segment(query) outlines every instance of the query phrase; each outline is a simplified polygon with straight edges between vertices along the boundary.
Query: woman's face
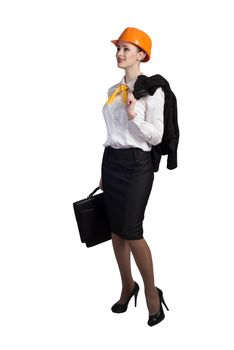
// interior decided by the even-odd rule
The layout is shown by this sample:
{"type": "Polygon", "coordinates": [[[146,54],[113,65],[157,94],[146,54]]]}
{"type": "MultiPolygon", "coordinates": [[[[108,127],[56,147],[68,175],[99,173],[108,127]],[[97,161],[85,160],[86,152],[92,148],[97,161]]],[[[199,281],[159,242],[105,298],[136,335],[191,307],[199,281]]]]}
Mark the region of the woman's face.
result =
{"type": "Polygon", "coordinates": [[[117,45],[117,49],[116,56],[118,67],[123,69],[128,68],[139,63],[138,59],[139,60],[141,60],[144,56],[142,58],[142,50],[141,50],[136,46],[128,42],[123,41],[119,41],[117,45]]]}

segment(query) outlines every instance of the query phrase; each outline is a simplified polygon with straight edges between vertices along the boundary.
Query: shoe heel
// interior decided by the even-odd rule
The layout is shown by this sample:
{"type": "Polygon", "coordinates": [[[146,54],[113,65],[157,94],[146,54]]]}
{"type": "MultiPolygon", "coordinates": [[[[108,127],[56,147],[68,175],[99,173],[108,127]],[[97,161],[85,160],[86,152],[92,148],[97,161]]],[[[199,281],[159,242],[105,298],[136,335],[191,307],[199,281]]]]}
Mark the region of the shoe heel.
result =
{"type": "Polygon", "coordinates": [[[138,292],[134,295],[135,299],[135,308],[137,305],[137,300],[138,292]]]}
{"type": "Polygon", "coordinates": [[[121,304],[118,302],[113,305],[111,309],[113,313],[122,313],[127,311],[128,305],[130,300],[134,295],[135,301],[135,308],[137,304],[137,298],[139,291],[139,286],[135,281],[135,285],[126,303],[125,304],[121,304]]]}
{"type": "Polygon", "coordinates": [[[169,309],[166,304],[164,298],[162,294],[162,302],[168,311],[169,311],[169,309]]]}

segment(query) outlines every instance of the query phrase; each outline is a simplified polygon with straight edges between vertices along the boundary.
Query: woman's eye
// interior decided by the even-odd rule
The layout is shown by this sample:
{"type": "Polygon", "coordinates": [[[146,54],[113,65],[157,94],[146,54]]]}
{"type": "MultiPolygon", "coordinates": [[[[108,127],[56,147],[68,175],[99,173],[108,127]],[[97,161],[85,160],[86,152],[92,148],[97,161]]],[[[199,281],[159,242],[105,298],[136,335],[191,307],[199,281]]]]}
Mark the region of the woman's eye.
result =
{"type": "MultiPolygon", "coordinates": [[[[129,50],[129,48],[124,48],[124,52],[125,51],[129,50]]],[[[121,49],[117,47],[117,51],[119,51],[121,49]]]]}

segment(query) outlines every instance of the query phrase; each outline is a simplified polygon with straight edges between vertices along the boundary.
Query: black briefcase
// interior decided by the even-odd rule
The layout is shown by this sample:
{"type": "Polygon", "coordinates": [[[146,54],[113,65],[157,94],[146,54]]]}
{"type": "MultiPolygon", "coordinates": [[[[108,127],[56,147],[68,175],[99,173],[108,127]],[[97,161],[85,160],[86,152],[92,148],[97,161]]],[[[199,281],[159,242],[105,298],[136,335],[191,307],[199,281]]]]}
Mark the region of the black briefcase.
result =
{"type": "Polygon", "coordinates": [[[87,198],[78,201],[73,204],[76,219],[81,240],[82,243],[86,243],[86,247],[91,247],[109,240],[111,239],[111,233],[108,219],[105,207],[104,196],[103,192],[94,196],[94,193],[101,187],[97,187],[94,191],[89,194],[87,198]]]}

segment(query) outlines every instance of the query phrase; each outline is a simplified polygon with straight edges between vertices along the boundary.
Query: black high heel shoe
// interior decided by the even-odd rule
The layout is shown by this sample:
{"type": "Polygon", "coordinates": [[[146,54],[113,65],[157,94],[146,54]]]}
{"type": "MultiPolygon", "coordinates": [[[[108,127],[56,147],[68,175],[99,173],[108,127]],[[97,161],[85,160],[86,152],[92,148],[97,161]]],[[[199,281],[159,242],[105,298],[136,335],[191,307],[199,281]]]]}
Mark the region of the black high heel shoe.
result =
{"type": "Polygon", "coordinates": [[[156,314],[151,316],[149,314],[148,324],[149,326],[153,326],[157,324],[162,321],[165,317],[165,316],[162,305],[163,304],[166,308],[169,312],[169,310],[166,304],[164,299],[162,290],[158,288],[157,289],[159,293],[160,303],[160,308],[158,312],[156,314]]]}
{"type": "Polygon", "coordinates": [[[116,303],[111,307],[112,312],[117,313],[122,313],[127,311],[128,305],[130,300],[134,295],[135,299],[135,308],[137,304],[137,298],[139,291],[139,285],[135,282],[134,282],[135,284],[133,289],[126,303],[124,304],[116,303]]]}

